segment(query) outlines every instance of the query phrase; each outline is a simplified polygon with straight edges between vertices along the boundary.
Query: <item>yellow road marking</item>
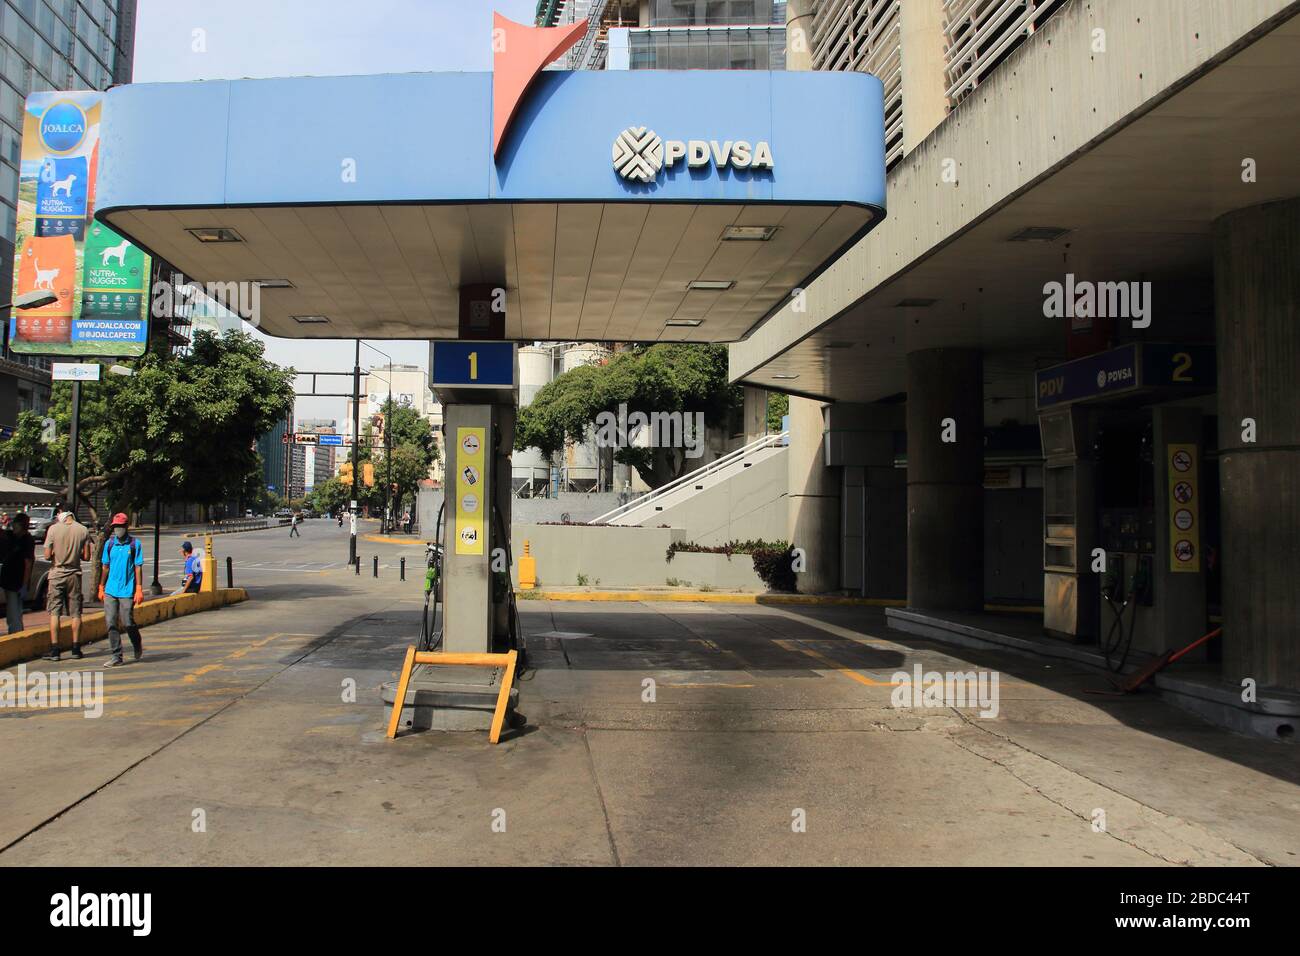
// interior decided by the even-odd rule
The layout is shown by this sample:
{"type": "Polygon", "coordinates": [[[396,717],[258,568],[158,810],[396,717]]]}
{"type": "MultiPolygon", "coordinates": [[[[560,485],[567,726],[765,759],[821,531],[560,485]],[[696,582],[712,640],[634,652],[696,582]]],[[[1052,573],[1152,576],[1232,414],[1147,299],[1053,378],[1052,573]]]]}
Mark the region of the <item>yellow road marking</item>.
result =
{"type": "Polygon", "coordinates": [[[778,640],[774,642],[788,651],[797,651],[827,664],[829,668],[841,674],[866,686],[877,687],[893,687],[898,685],[893,682],[880,682],[863,676],[854,669],[842,665],[825,655],[810,648],[799,646],[792,641],[778,640]]]}

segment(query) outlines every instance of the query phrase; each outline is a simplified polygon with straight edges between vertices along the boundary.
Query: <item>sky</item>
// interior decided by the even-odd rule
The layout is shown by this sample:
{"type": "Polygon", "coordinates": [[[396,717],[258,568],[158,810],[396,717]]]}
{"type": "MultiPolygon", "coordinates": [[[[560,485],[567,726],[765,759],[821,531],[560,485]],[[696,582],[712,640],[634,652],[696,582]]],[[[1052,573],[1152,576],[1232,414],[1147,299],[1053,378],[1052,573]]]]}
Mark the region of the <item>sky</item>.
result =
{"type": "MultiPolygon", "coordinates": [[[[519,22],[532,23],[537,0],[139,0],[134,65],[134,82],[175,82],[195,80],[444,71],[490,71],[492,11],[519,22]]],[[[354,361],[354,340],[312,341],[276,338],[253,332],[266,343],[269,359],[302,370],[351,372],[354,361]]],[[[398,362],[427,366],[428,342],[377,340],[373,344],[398,362]]],[[[296,418],[345,418],[343,399],[301,399],[297,403],[296,418]]],[[[363,346],[361,367],[386,364],[387,359],[363,346]]],[[[321,383],[322,390],[340,391],[338,378],[321,383]]]]}

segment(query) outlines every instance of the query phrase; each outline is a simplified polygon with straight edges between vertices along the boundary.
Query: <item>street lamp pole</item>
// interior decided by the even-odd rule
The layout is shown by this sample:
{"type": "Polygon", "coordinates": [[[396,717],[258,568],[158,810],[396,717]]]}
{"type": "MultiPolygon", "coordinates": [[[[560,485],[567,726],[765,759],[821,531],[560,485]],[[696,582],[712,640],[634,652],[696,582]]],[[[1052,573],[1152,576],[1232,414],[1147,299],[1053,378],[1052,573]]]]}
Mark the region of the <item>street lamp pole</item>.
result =
{"type": "Polygon", "coordinates": [[[74,513],[74,521],[77,510],[77,477],[80,403],[81,397],[81,383],[74,380],[71,384],[71,413],[69,435],[67,496],[68,508],[74,513]]]}
{"type": "Polygon", "coordinates": [[[360,412],[360,339],[357,339],[355,352],[353,394],[353,410],[352,479],[350,521],[349,564],[354,564],[357,559],[357,511],[359,503],[359,482],[360,412]]]}
{"type": "Polygon", "coordinates": [[[164,593],[159,579],[160,545],[161,505],[160,495],[155,496],[155,521],[154,536],[153,578],[150,588],[150,593],[156,596],[164,593]]]}

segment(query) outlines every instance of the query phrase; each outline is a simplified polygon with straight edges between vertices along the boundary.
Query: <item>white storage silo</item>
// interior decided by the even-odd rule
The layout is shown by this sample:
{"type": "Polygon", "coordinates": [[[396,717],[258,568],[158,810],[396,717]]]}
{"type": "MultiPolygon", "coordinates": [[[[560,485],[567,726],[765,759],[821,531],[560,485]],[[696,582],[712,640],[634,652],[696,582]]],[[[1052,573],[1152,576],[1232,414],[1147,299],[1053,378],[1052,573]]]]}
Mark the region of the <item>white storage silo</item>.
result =
{"type": "MultiPolygon", "coordinates": [[[[553,351],[550,347],[524,346],[518,349],[519,371],[519,403],[521,408],[529,405],[539,390],[552,380],[553,360],[553,351]]],[[[544,494],[549,480],[550,463],[537,449],[532,447],[512,452],[512,488],[517,494],[522,486],[531,485],[533,492],[523,492],[528,496],[544,494]]]]}
{"type": "MultiPolygon", "coordinates": [[[[595,440],[594,422],[586,440],[581,443],[572,443],[566,446],[564,456],[567,483],[567,487],[579,491],[598,491],[598,482],[601,475],[599,450],[595,440]]],[[[580,366],[608,360],[608,350],[594,344],[579,343],[565,346],[561,358],[561,371],[567,372],[580,366]]]]}

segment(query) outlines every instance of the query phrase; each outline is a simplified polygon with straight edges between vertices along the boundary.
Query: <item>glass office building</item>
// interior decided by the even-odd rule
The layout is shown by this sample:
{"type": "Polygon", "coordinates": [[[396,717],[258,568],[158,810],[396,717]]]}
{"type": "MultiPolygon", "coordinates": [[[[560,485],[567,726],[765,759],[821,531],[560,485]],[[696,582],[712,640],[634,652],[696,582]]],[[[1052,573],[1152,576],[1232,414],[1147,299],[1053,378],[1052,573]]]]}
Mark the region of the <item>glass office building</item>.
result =
{"type": "MultiPolygon", "coordinates": [[[[0,264],[0,302],[10,302],[24,106],[28,93],[55,90],[100,90],[131,80],[137,0],[0,0],[0,264]]],[[[22,410],[46,408],[49,392],[48,359],[9,355],[0,370],[0,427],[14,425],[22,410]]]]}
{"type": "Polygon", "coordinates": [[[542,26],[564,25],[588,16],[598,24],[564,59],[566,69],[785,69],[786,0],[540,0],[536,23],[542,26]]]}

